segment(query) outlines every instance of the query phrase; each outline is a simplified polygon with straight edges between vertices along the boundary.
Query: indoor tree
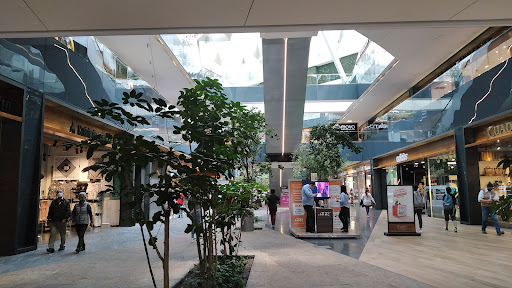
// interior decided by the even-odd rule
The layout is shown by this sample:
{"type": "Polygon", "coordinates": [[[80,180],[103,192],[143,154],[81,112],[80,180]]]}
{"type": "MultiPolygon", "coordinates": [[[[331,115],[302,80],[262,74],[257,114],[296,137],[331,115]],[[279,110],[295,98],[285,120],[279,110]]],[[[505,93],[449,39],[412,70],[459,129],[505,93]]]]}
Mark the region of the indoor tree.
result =
{"type": "Polygon", "coordinates": [[[347,148],[357,154],[361,152],[362,148],[353,142],[350,135],[346,132],[339,130],[333,122],[327,125],[316,125],[311,128],[309,142],[302,144],[293,154],[293,159],[295,166],[294,177],[299,177],[303,179],[310,179],[311,173],[317,173],[319,179],[337,178],[343,167],[345,160],[340,153],[343,148],[347,148]]]}

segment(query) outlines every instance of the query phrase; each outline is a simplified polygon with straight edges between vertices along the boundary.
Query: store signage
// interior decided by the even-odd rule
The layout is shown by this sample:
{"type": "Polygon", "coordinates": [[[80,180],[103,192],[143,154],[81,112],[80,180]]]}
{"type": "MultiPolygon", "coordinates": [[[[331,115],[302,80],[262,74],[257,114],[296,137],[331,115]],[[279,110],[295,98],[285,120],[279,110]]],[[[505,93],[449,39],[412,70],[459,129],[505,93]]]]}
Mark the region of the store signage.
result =
{"type": "Polygon", "coordinates": [[[396,161],[397,163],[407,161],[408,159],[408,153],[401,153],[397,156],[396,157],[396,161]]]}
{"type": "Polygon", "coordinates": [[[334,128],[336,128],[340,130],[340,131],[349,132],[357,132],[358,130],[358,128],[357,123],[338,123],[334,125],[334,128]]]}
{"type": "Polygon", "coordinates": [[[388,128],[388,124],[386,123],[373,123],[364,128],[364,130],[383,130],[388,128]]]}
{"type": "Polygon", "coordinates": [[[81,136],[89,138],[91,138],[97,135],[101,135],[102,137],[100,138],[105,139],[106,139],[106,136],[103,134],[96,132],[93,128],[92,130],[89,128],[85,126],[79,125],[75,125],[75,123],[73,120],[69,128],[69,132],[81,136]]]}
{"type": "Polygon", "coordinates": [[[489,137],[494,137],[504,134],[512,132],[512,121],[510,122],[508,122],[500,124],[493,126],[489,126],[487,129],[487,133],[489,137]]]}

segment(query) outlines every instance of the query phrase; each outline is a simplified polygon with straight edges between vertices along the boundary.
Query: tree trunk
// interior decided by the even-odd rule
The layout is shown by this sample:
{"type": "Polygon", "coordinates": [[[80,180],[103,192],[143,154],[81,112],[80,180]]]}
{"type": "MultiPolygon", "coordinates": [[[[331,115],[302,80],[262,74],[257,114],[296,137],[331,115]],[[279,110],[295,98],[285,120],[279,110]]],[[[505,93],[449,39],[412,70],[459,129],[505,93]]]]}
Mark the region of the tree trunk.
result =
{"type": "Polygon", "coordinates": [[[154,276],[151,265],[149,257],[148,249],[147,248],[147,244],[145,238],[144,231],[143,233],[143,228],[141,224],[139,224],[143,240],[145,252],[146,254],[147,261],[149,268],[153,283],[154,287],[155,288],[157,288],[154,276]]]}
{"type": "Polygon", "coordinates": [[[169,225],[170,225],[169,221],[170,215],[169,211],[166,211],[165,216],[164,229],[165,227],[164,246],[164,253],[163,270],[164,276],[164,288],[169,288],[170,286],[169,279],[170,281],[169,274],[169,248],[170,244],[169,239],[169,225]]]}

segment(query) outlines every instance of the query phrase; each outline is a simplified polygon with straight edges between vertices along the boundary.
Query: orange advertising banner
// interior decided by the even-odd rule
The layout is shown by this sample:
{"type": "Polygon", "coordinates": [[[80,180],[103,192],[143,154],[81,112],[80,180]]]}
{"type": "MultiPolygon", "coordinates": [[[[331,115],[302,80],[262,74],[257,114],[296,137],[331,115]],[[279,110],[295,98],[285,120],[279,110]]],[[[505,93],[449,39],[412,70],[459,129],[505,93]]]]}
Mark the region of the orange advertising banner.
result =
{"type": "Polygon", "coordinates": [[[306,214],[304,209],[302,205],[302,193],[301,195],[302,187],[302,180],[289,180],[289,186],[288,184],[290,196],[289,202],[290,220],[290,228],[306,228],[306,214]]]}

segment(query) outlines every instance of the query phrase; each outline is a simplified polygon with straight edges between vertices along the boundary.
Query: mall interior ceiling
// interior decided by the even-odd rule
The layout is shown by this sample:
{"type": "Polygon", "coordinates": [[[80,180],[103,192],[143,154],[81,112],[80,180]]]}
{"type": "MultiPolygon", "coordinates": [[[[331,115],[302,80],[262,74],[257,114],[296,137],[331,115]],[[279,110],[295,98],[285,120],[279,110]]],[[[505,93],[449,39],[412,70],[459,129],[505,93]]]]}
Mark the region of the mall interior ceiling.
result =
{"type": "MultiPolygon", "coordinates": [[[[323,30],[337,30],[354,29],[379,45],[396,58],[392,68],[351,105],[340,120],[364,123],[407,91],[489,27],[512,26],[512,17],[509,12],[512,7],[512,2],[496,0],[455,0],[451,1],[435,0],[414,1],[398,0],[387,1],[371,0],[351,1],[347,0],[335,1],[327,0],[298,2],[291,0],[272,1],[268,0],[174,1],[156,1],[114,0],[106,2],[97,0],[83,1],[71,1],[3,0],[0,15],[0,38],[71,36],[102,36],[102,40],[118,55],[125,55],[122,59],[141,75],[146,71],[150,71],[156,61],[133,61],[129,58],[140,58],[142,54],[137,49],[145,45],[121,45],[124,37],[133,37],[144,44],[151,42],[153,35],[187,33],[224,33],[253,32],[272,33],[286,37],[299,37],[323,30]]],[[[164,96],[177,94],[177,90],[192,83],[179,77],[172,77],[165,86],[154,88],[164,96]]],[[[156,73],[177,73],[181,65],[168,65],[167,69],[156,73]]],[[[165,53],[161,53],[162,61],[173,62],[165,53]]]]}

